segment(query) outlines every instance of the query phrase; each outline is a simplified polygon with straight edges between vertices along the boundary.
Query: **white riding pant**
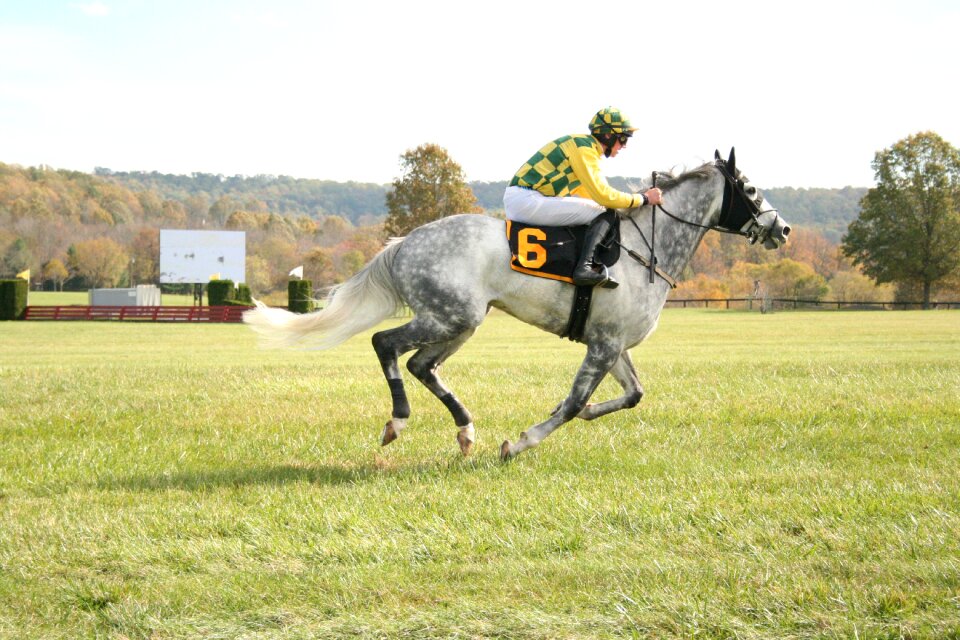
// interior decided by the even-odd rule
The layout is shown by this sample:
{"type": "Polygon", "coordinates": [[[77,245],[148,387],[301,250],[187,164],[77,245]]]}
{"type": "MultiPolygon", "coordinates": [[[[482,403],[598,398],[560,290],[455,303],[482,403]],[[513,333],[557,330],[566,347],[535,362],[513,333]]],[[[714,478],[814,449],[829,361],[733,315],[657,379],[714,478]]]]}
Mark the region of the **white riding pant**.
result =
{"type": "Polygon", "coordinates": [[[527,224],[551,226],[565,226],[586,225],[599,215],[605,212],[606,208],[590,199],[575,197],[553,197],[545,196],[536,190],[515,186],[510,186],[505,189],[504,200],[505,213],[508,219],[527,224]]]}

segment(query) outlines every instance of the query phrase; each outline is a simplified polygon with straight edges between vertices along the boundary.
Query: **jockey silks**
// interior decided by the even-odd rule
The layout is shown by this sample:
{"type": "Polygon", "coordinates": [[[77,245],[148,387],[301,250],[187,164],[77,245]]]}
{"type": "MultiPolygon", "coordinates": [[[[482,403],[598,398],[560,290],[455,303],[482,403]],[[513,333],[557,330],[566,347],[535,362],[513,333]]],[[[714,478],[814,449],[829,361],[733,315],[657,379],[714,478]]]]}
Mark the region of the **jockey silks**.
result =
{"type": "Polygon", "coordinates": [[[547,197],[558,197],[573,196],[589,199],[604,207],[615,208],[633,208],[643,204],[642,194],[628,194],[612,188],[600,174],[599,161],[604,149],[594,136],[586,134],[575,134],[559,138],[547,144],[531,157],[515,174],[509,185],[533,189],[547,197]]]}

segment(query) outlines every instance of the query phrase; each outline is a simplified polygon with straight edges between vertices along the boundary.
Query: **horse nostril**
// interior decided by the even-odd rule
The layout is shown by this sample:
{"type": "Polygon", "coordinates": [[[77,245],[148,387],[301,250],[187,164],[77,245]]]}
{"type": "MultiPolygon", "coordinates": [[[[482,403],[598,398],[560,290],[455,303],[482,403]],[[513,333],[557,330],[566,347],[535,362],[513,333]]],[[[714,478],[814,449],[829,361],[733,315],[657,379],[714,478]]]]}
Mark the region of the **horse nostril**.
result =
{"type": "Polygon", "coordinates": [[[789,236],[791,229],[792,228],[788,225],[787,225],[783,227],[782,232],[782,236],[785,238],[789,236]]]}

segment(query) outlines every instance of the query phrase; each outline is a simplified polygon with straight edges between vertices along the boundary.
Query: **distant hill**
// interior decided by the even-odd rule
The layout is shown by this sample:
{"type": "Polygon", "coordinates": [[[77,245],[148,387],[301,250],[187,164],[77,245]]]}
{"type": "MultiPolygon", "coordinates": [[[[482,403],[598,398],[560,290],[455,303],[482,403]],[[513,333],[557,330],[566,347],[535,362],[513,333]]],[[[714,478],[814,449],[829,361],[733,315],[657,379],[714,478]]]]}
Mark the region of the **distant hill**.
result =
{"type": "Polygon", "coordinates": [[[371,183],[343,182],[264,175],[252,176],[225,176],[217,174],[195,173],[188,175],[163,174],[156,172],[117,172],[103,168],[97,168],[94,175],[136,191],[152,189],[163,198],[184,201],[192,197],[201,197],[210,205],[223,197],[242,203],[254,202],[263,205],[247,207],[256,210],[265,210],[282,215],[295,216],[303,215],[313,218],[329,215],[337,215],[349,220],[356,225],[372,222],[386,215],[385,196],[388,186],[371,183]]]}
{"type": "Polygon", "coordinates": [[[860,210],[860,202],[867,192],[867,188],[845,187],[841,189],[828,189],[822,188],[800,189],[788,187],[762,190],[766,197],[794,227],[808,227],[817,229],[832,242],[839,242],[846,231],[849,224],[858,217],[860,210]]]}
{"type": "MultiPolygon", "coordinates": [[[[184,201],[190,197],[201,197],[211,204],[224,197],[243,203],[250,201],[262,203],[265,210],[285,215],[303,215],[315,218],[326,215],[340,215],[356,225],[369,223],[386,215],[385,196],[391,186],[372,183],[344,182],[262,175],[249,177],[196,173],[189,175],[162,174],[157,172],[118,172],[99,168],[94,172],[97,176],[135,190],[152,189],[165,199],[184,201]]],[[[797,189],[788,187],[763,190],[766,196],[792,225],[817,229],[833,242],[839,242],[848,225],[859,214],[859,202],[867,192],[867,188],[819,189],[797,189]]],[[[501,210],[506,181],[487,182],[475,181],[468,183],[482,208],[489,211],[501,210]]],[[[639,182],[639,178],[613,177],[609,182],[618,189],[628,189],[629,184],[639,182]]]]}

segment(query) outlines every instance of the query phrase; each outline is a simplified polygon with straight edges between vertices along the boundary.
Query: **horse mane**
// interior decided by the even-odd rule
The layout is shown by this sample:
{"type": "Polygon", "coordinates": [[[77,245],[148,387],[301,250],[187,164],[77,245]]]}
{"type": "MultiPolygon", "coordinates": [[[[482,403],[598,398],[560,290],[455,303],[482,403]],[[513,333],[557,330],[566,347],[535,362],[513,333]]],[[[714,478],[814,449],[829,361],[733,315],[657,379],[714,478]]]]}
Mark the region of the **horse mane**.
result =
{"type": "MultiPolygon", "coordinates": [[[[704,180],[710,178],[715,170],[715,164],[711,161],[691,170],[685,170],[676,175],[673,171],[658,172],[657,187],[661,188],[664,192],[668,192],[673,189],[690,180],[704,180]]],[[[644,179],[639,186],[634,186],[634,194],[649,189],[652,185],[652,179],[644,179]]]]}

